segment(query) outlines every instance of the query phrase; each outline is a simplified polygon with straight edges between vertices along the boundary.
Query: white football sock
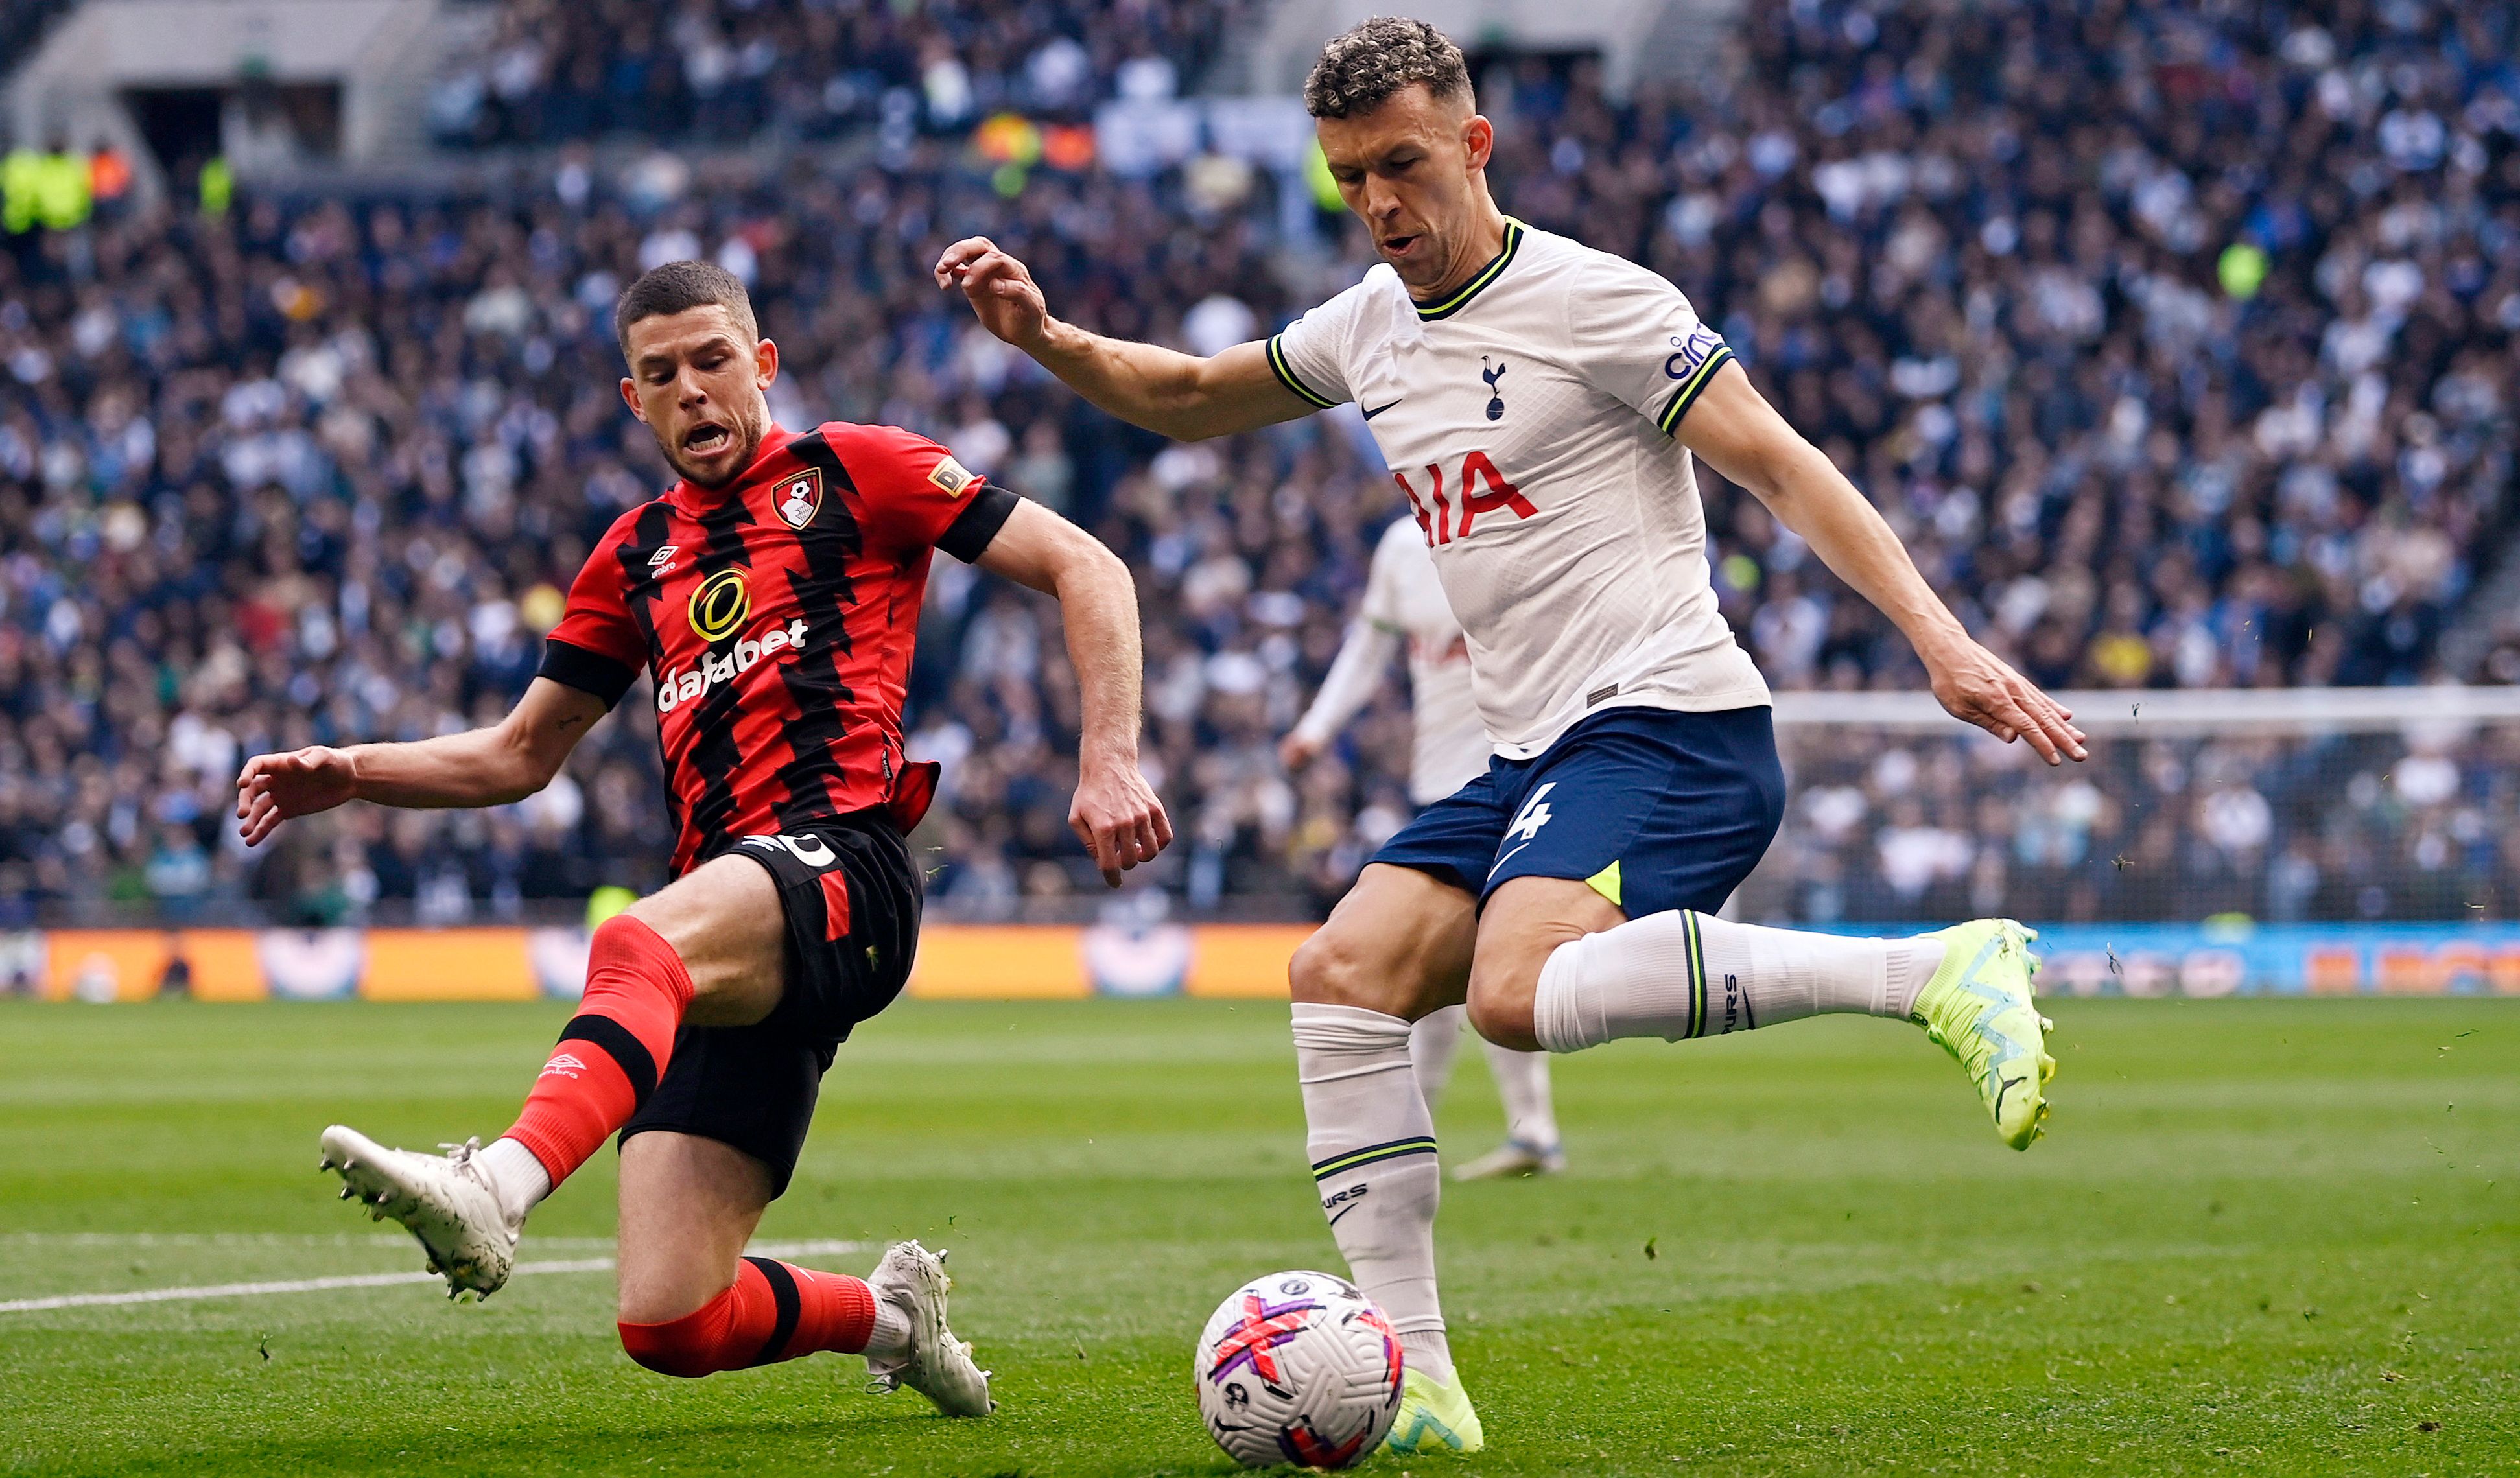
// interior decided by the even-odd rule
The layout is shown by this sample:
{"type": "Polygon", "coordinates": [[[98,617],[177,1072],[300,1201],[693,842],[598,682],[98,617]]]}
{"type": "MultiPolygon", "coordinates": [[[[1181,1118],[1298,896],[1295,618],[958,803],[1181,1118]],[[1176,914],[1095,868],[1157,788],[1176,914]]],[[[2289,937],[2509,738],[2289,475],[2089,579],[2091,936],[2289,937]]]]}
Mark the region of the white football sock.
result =
{"type": "Polygon", "coordinates": [[[1412,1065],[1410,1024],[1398,1017],[1355,1008],[1298,1003],[1292,1007],[1292,1030],[1308,1125],[1308,1154],[1333,1236],[1360,1287],[1383,1308],[1412,1362],[1441,1382],[1453,1378],[1436,1285],[1432,1232],[1442,1187],[1432,1125],[1412,1065]]]}
{"type": "Polygon", "coordinates": [[[1535,1037],[1552,1052],[1572,1052],[1619,1038],[1653,1036],[1675,1041],[1759,1027],[1825,1012],[1858,1012],[1904,1019],[1941,961],[1945,947],[1937,940],[1857,938],[1748,925],[1686,910],[1652,915],[1560,945],[1542,967],[1534,1004],[1535,1037]]]}
{"type": "Polygon", "coordinates": [[[1466,1016],[1466,1007],[1458,1005],[1433,1011],[1411,1025],[1410,1050],[1413,1069],[1431,1120],[1437,1110],[1453,1070],[1466,1016]]]}
{"type": "Polygon", "coordinates": [[[875,1321],[863,1355],[872,1362],[897,1363],[908,1358],[912,1331],[908,1316],[888,1298],[879,1296],[875,1299],[875,1321]]]}
{"type": "Polygon", "coordinates": [[[478,1152],[477,1160],[486,1173],[511,1227],[520,1226],[527,1213],[551,1192],[552,1183],[549,1174],[528,1147],[518,1141],[502,1137],[478,1152]]]}
{"type": "Polygon", "coordinates": [[[1508,1139],[1531,1148],[1546,1151],[1559,1146],[1559,1133],[1553,1113],[1547,1053],[1522,1053],[1482,1041],[1486,1056],[1506,1110],[1508,1139]]]}

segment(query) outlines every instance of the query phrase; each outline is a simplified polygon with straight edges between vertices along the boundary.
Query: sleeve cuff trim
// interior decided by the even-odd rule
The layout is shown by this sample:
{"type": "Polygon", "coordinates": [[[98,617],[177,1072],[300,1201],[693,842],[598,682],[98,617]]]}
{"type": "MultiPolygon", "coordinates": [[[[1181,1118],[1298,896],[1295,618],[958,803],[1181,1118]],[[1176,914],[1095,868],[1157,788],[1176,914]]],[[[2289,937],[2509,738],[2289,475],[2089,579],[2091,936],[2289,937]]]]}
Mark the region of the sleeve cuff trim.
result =
{"type": "Polygon", "coordinates": [[[1671,402],[1655,423],[1666,435],[1676,435],[1677,426],[1722,366],[1734,357],[1729,345],[1722,345],[1715,350],[1676,391],[1671,402]]]}
{"type": "Polygon", "coordinates": [[[1282,350],[1281,335],[1270,337],[1266,345],[1266,356],[1269,364],[1278,379],[1287,389],[1316,407],[1326,409],[1332,408],[1337,402],[1324,397],[1307,387],[1293,375],[1282,350]]]}

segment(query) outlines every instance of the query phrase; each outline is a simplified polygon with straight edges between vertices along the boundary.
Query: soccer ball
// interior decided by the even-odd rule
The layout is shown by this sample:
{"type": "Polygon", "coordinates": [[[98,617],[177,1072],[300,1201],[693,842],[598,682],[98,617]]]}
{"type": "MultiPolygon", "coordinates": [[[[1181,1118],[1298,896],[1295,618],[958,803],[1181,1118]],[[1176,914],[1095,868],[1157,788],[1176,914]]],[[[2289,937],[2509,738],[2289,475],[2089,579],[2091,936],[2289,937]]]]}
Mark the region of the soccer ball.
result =
{"type": "Polygon", "coordinates": [[[1243,1465],[1256,1467],[1287,1462],[1314,1468],[1344,1468],[1371,1455],[1388,1433],[1402,1399],[1403,1358],[1399,1342],[1382,1310],[1346,1279],[1319,1272],[1291,1271],[1256,1278],[1228,1297],[1207,1322],[1197,1347],[1194,1372],[1201,1417],[1221,1447],[1243,1465]]]}

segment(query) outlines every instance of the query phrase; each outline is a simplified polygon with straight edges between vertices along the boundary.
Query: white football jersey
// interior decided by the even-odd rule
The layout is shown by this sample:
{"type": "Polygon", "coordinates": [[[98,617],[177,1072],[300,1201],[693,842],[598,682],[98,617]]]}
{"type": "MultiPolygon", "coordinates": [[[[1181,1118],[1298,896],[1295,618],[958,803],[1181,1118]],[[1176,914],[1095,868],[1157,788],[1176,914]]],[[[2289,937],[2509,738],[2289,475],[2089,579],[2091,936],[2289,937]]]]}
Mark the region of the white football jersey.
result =
{"type": "Polygon", "coordinates": [[[1708,712],[1769,703],[1768,688],[1721,615],[1708,576],[1703,517],[1690,456],[1671,434],[1732,351],[1670,283],[1648,270],[1564,238],[1508,221],[1503,252],[1444,303],[1419,306],[1385,263],[1266,343],[1270,365],[1289,389],[1322,407],[1356,400],[1412,509],[1468,646],[1474,700],[1499,754],[1528,759],[1585,716],[1620,705],[1708,712]]]}
{"type": "Polygon", "coordinates": [[[1324,743],[1361,710],[1379,689],[1396,644],[1406,642],[1411,685],[1413,747],[1410,796],[1420,807],[1447,797],[1486,770],[1493,750],[1472,694],[1468,651],[1462,628],[1453,613],[1418,527],[1405,516],[1387,526],[1374,549],[1364,599],[1348,636],[1313,702],[1294,732],[1324,743]]]}

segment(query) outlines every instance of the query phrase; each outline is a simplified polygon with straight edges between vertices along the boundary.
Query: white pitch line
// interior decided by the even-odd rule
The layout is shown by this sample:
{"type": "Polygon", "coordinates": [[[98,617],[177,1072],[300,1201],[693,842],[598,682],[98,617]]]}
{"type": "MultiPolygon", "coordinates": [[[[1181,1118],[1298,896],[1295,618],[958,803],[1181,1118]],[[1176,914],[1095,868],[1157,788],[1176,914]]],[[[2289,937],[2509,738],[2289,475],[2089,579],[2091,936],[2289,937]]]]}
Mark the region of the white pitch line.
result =
{"type": "MultiPolygon", "coordinates": [[[[70,1308],[117,1306],[295,1293],[439,1281],[439,1275],[418,1272],[331,1276],[278,1281],[244,1282],[100,1293],[69,1294],[0,1302],[0,1314],[35,1312],[70,1308]]],[[[840,1254],[867,1251],[869,1244],[848,1239],[758,1243],[746,1250],[762,1256],[788,1257],[840,1254]]],[[[513,1276],[604,1272],[616,1266],[609,1257],[518,1264],[513,1276]]]]}

